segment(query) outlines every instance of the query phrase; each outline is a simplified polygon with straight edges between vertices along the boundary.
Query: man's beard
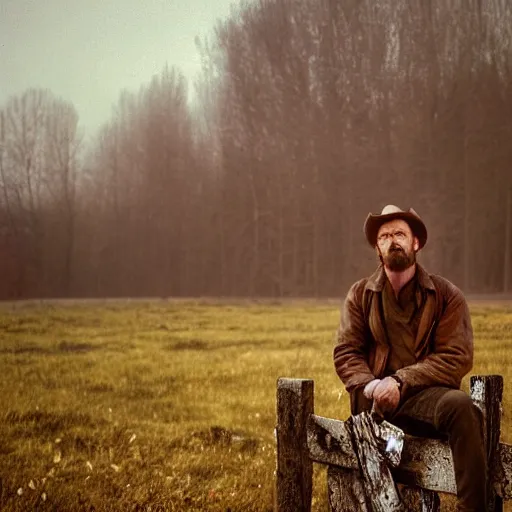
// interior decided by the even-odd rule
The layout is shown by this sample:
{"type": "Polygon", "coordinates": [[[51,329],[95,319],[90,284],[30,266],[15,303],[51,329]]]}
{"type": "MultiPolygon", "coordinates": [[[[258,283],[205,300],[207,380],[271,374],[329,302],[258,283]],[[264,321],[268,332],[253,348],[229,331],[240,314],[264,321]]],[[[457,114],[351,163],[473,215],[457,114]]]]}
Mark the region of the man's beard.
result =
{"type": "Polygon", "coordinates": [[[398,272],[404,271],[410,267],[415,264],[416,260],[414,249],[409,252],[395,244],[390,246],[390,247],[386,255],[384,256],[380,253],[381,260],[385,266],[389,268],[391,271],[398,272]]]}

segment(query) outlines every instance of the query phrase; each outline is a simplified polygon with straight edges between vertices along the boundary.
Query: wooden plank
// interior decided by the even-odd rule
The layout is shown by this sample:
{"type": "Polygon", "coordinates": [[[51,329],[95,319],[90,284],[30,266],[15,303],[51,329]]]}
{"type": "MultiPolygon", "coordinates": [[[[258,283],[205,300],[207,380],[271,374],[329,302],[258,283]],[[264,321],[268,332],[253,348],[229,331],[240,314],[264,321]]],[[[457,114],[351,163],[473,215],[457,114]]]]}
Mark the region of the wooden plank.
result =
{"type": "Polygon", "coordinates": [[[488,512],[503,512],[503,500],[496,492],[494,486],[496,479],[496,469],[500,452],[499,447],[501,419],[501,407],[503,392],[503,377],[499,375],[488,375],[486,376],[472,376],[470,380],[470,395],[475,404],[482,410],[484,417],[484,438],[487,454],[488,477],[487,498],[488,499],[487,508],[488,512]]]}
{"type": "Polygon", "coordinates": [[[331,480],[329,484],[332,510],[336,512],[348,510],[364,510],[363,505],[373,512],[405,512],[394,480],[390,470],[391,464],[398,464],[403,433],[401,430],[386,422],[376,423],[367,412],[356,416],[352,416],[345,424],[358,460],[359,471],[340,471],[331,476],[331,480]],[[383,452],[382,447],[390,446],[392,441],[397,448],[388,452],[383,452]]]}
{"type": "Polygon", "coordinates": [[[405,487],[400,488],[400,492],[405,511],[430,512],[440,512],[440,499],[437,492],[418,488],[405,487]]]}
{"type": "MultiPolygon", "coordinates": [[[[331,512],[371,512],[378,509],[369,508],[366,502],[366,495],[363,480],[357,470],[351,470],[329,465],[327,473],[328,485],[328,499],[331,512]]],[[[440,512],[440,498],[436,492],[417,488],[413,488],[405,486],[399,486],[399,492],[401,497],[403,510],[409,512],[440,512]]]]}
{"type": "MultiPolygon", "coordinates": [[[[398,482],[409,485],[417,485],[429,490],[445,492],[456,494],[456,488],[453,469],[453,462],[449,445],[445,442],[406,435],[405,438],[401,464],[393,472],[398,482]]],[[[358,462],[351,445],[349,432],[343,421],[312,415],[308,423],[308,445],[310,456],[316,462],[333,465],[350,469],[358,469],[358,462]]]]}
{"type": "Polygon", "coordinates": [[[277,444],[276,497],[275,512],[310,512],[311,508],[312,488],[312,462],[309,456],[307,445],[307,419],[314,412],[313,384],[312,380],[280,378],[277,385],[277,424],[276,428],[277,444]]]}
{"type": "Polygon", "coordinates": [[[499,455],[496,462],[495,469],[495,479],[494,488],[496,493],[504,500],[508,500],[512,499],[512,445],[500,443],[499,448],[499,455]]]}
{"type": "MultiPolygon", "coordinates": [[[[417,486],[429,490],[456,494],[456,487],[454,475],[452,454],[448,443],[444,441],[415,437],[406,435],[402,454],[401,465],[392,472],[398,482],[408,485],[417,486]]],[[[350,435],[344,421],[312,415],[308,421],[307,443],[311,459],[322,464],[327,464],[354,470],[358,470],[358,462],[350,442],[350,435]]],[[[506,500],[512,499],[512,445],[500,442],[498,452],[494,462],[494,489],[497,495],[506,500]]]]}
{"type": "Polygon", "coordinates": [[[394,475],[397,481],[411,486],[415,486],[429,490],[456,494],[456,485],[453,464],[453,459],[451,450],[449,444],[445,441],[415,437],[406,435],[405,438],[400,466],[394,471],[394,475]]]}
{"type": "Polygon", "coordinates": [[[367,507],[363,481],[358,471],[329,465],[327,472],[328,494],[328,499],[331,512],[373,512],[367,507]]]}
{"type": "Polygon", "coordinates": [[[326,464],[330,464],[349,469],[358,469],[359,467],[357,458],[352,447],[349,431],[345,422],[315,415],[311,415],[308,420],[307,427],[307,443],[309,451],[309,455],[314,461],[326,464]]]}
{"type": "Polygon", "coordinates": [[[399,493],[390,470],[391,465],[399,462],[400,449],[404,433],[399,429],[386,422],[376,423],[368,413],[362,413],[349,419],[347,423],[351,433],[352,444],[356,453],[359,464],[359,470],[361,474],[367,501],[370,509],[375,512],[404,512],[399,493]],[[384,447],[391,446],[390,442],[400,446],[397,450],[383,451],[384,447]]]}

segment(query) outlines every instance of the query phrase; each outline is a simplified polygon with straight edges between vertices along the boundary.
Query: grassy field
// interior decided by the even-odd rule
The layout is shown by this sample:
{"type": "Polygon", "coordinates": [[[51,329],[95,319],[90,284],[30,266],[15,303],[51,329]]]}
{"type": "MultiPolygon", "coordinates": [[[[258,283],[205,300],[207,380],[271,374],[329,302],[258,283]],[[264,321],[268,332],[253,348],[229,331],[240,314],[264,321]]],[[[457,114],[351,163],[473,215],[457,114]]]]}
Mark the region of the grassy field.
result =
{"type": "MultiPolygon", "coordinates": [[[[333,369],[331,356],[339,314],[337,305],[311,302],[226,304],[154,301],[56,305],[24,303],[0,306],[0,484],[0,511],[54,510],[63,511],[272,511],[275,461],[275,386],[279,376],[315,379],[315,412],[321,415],[340,418],[348,417],[348,398],[333,369]]],[[[512,442],[512,422],[508,414],[512,402],[512,306],[486,307],[479,305],[471,307],[476,344],[474,373],[500,373],[506,378],[502,440],[512,442]]],[[[325,474],[322,468],[315,468],[314,511],[326,510],[325,474]]]]}

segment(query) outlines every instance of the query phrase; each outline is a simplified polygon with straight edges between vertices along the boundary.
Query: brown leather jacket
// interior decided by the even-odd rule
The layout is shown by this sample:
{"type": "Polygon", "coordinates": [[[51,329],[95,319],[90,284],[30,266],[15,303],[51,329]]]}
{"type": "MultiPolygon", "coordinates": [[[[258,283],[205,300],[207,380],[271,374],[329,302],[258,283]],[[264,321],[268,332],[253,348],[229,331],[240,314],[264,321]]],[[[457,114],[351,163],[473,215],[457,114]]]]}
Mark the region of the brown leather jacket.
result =
{"type": "MultiPolygon", "coordinates": [[[[426,300],[419,324],[416,340],[416,364],[399,369],[396,373],[403,382],[402,397],[429,386],[444,386],[459,389],[462,378],[471,370],[473,359],[473,336],[470,315],[466,301],[461,291],[454,285],[440,276],[429,274],[417,263],[419,284],[426,294],[426,300]]],[[[337,343],[334,349],[334,362],[336,371],[351,396],[353,414],[355,394],[361,395],[362,387],[375,378],[381,378],[384,374],[390,349],[382,316],[380,295],[386,280],[384,269],[381,265],[374,274],[355,283],[350,289],[343,305],[337,343]]]]}

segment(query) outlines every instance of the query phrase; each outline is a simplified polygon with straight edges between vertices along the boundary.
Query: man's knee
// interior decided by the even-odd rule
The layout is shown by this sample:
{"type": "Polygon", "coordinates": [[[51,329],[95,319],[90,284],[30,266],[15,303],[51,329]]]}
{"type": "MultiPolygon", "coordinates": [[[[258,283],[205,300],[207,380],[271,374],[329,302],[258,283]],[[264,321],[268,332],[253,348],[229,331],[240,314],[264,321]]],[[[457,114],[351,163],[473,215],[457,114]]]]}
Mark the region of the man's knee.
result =
{"type": "Polygon", "coordinates": [[[467,393],[459,390],[449,390],[442,396],[437,405],[436,411],[437,423],[442,429],[448,431],[458,427],[477,428],[481,429],[483,418],[482,413],[472,400],[467,393]]]}

